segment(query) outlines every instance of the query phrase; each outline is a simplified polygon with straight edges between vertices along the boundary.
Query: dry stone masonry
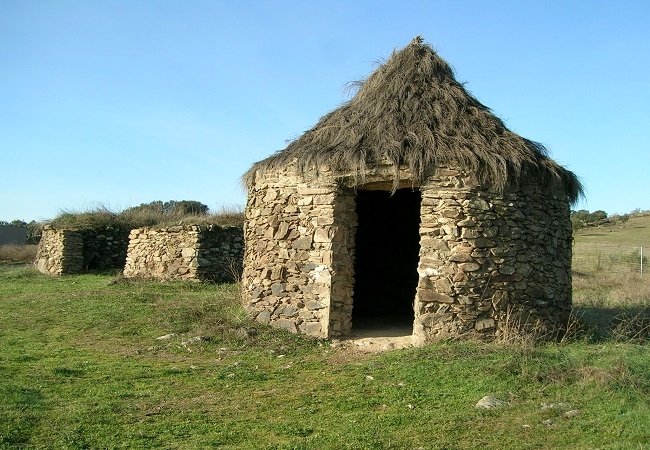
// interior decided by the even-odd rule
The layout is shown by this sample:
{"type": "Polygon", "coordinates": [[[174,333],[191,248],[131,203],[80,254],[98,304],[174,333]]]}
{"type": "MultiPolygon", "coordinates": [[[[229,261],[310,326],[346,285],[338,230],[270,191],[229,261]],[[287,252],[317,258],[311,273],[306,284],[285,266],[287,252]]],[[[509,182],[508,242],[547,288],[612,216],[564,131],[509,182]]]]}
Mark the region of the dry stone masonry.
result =
{"type": "Polygon", "coordinates": [[[315,187],[286,171],[261,180],[249,197],[244,231],[247,244],[244,263],[243,288],[247,311],[260,322],[324,338],[349,332],[351,325],[352,263],[349,230],[354,221],[354,197],[342,198],[334,181],[315,187]],[[345,226],[335,225],[341,221],[345,226]],[[335,270],[338,276],[332,277],[335,270]]]}
{"type": "Polygon", "coordinates": [[[415,304],[415,333],[428,339],[471,334],[497,335],[509,332],[537,333],[541,337],[554,338],[566,325],[571,305],[571,231],[569,204],[561,191],[543,193],[538,186],[530,185],[499,195],[481,188],[472,177],[457,170],[441,169],[422,189],[422,205],[421,209],[419,279],[415,304]]]}
{"type": "MultiPolygon", "coordinates": [[[[543,192],[534,184],[513,189],[500,194],[481,186],[471,174],[456,169],[438,168],[419,189],[421,193],[420,234],[417,290],[414,300],[413,334],[424,341],[452,336],[492,337],[508,332],[535,332],[549,337],[564,328],[571,305],[571,228],[568,203],[563,192],[543,192]]],[[[357,219],[355,208],[355,189],[346,186],[345,180],[328,178],[322,170],[317,182],[308,181],[288,169],[259,175],[249,189],[245,228],[246,249],[241,293],[247,312],[257,321],[323,338],[349,334],[352,328],[353,297],[355,285],[354,262],[357,219]]],[[[374,181],[386,180],[392,169],[376,170],[374,181]]],[[[367,180],[373,181],[373,174],[366,174],[367,180]]]]}
{"type": "Polygon", "coordinates": [[[125,260],[128,241],[128,230],[109,227],[94,229],[58,229],[45,225],[37,252],[36,266],[39,271],[53,275],[77,274],[95,270],[123,269],[125,260]]]}
{"type": "Polygon", "coordinates": [[[125,277],[167,280],[191,280],[195,281],[212,280],[221,281],[239,279],[244,249],[242,229],[238,227],[209,226],[182,226],[163,228],[141,228],[128,231],[109,227],[96,229],[59,229],[49,226],[44,227],[35,262],[37,269],[45,274],[58,275],[79,274],[95,270],[123,270],[125,277]]]}
{"type": "Polygon", "coordinates": [[[83,235],[77,231],[73,230],[55,229],[47,226],[43,228],[42,236],[37,251],[35,266],[40,272],[51,275],[62,275],[82,273],[84,268],[83,251],[83,235]]]}
{"type": "Polygon", "coordinates": [[[123,273],[126,278],[146,278],[164,280],[183,280],[202,281],[206,280],[227,281],[238,279],[240,275],[244,248],[242,230],[238,227],[221,227],[217,225],[199,226],[195,225],[162,228],[156,227],[148,227],[131,230],[129,237],[128,253],[123,273]]]}

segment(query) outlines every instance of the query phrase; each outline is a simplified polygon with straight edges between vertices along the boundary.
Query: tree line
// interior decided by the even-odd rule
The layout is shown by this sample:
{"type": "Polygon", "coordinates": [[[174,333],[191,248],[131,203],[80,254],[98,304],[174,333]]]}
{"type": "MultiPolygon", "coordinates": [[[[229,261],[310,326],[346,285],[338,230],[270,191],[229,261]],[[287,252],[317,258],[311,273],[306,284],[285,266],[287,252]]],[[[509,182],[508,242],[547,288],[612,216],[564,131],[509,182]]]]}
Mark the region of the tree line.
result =
{"type": "Polygon", "coordinates": [[[571,217],[572,227],[574,231],[584,228],[610,224],[623,224],[628,221],[630,217],[641,215],[646,215],[650,213],[650,211],[642,210],[638,208],[629,213],[621,215],[616,214],[609,216],[604,210],[597,210],[593,212],[589,212],[588,210],[579,210],[571,211],[571,217]]]}

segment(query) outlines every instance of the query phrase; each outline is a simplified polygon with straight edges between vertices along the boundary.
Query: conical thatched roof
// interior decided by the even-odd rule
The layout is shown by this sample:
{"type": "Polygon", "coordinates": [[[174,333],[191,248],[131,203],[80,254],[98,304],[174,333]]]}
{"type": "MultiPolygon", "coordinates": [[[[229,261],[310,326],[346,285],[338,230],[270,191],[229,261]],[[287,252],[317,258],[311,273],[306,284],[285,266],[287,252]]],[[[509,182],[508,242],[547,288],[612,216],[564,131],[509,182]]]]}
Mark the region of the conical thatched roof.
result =
{"type": "Polygon", "coordinates": [[[417,184],[422,183],[436,166],[458,167],[475,171],[481,181],[501,190],[510,183],[535,182],[547,187],[561,183],[569,201],[575,202],[582,193],[582,187],[576,176],[547,157],[546,149],[540,144],[523,138],[507,129],[502,121],[468,92],[454,77],[453,70],[418,36],[405,48],[396,52],[362,83],[356,95],[349,101],[325,116],[313,127],[283,150],[256,164],[243,176],[244,183],[250,186],[256,173],[283,166],[295,162],[299,171],[303,173],[318,172],[319,168],[326,167],[338,175],[350,175],[358,184],[362,184],[366,170],[388,160],[395,168],[394,188],[399,185],[399,166],[410,168],[417,184]]]}

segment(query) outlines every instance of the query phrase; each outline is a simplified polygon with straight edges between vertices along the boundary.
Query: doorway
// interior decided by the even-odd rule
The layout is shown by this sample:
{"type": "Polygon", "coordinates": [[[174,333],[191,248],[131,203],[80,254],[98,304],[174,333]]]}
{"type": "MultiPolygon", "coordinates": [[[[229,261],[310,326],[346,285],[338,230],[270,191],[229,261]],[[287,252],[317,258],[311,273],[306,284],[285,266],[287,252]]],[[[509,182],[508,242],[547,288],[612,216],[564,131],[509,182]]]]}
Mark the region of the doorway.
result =
{"type": "Polygon", "coordinates": [[[356,209],[358,220],[355,242],[355,280],[353,300],[352,325],[353,334],[366,333],[381,335],[390,335],[411,334],[414,320],[414,302],[418,280],[417,268],[419,259],[419,233],[421,194],[419,190],[404,188],[396,191],[393,195],[384,190],[358,190],[356,197],[356,209]]]}

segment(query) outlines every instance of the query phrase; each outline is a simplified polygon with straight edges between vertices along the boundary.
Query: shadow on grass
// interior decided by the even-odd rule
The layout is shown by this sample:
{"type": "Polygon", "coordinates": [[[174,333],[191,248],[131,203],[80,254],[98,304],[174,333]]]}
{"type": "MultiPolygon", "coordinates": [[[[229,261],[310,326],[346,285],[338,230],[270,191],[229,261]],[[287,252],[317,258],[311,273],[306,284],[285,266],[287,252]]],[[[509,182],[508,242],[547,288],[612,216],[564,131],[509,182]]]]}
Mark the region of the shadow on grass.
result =
{"type": "Polygon", "coordinates": [[[650,342],[650,308],[644,307],[632,307],[628,308],[620,307],[604,307],[582,306],[580,307],[575,307],[573,314],[578,323],[578,327],[583,335],[587,334],[592,342],[600,342],[613,339],[623,341],[627,341],[650,342]]]}

